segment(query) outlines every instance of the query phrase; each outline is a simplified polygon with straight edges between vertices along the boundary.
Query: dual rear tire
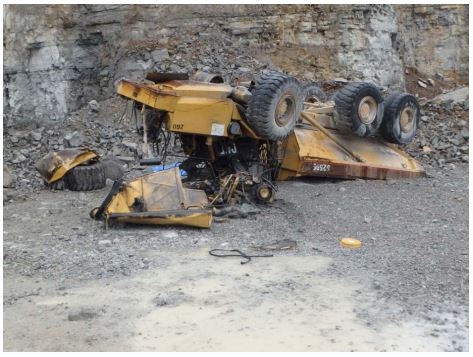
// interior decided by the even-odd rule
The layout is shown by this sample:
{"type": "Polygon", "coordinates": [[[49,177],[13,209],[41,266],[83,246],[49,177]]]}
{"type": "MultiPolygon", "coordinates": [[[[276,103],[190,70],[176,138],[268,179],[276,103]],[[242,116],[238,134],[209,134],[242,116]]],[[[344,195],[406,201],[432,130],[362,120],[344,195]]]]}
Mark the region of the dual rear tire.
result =
{"type": "Polygon", "coordinates": [[[386,98],[385,103],[384,118],[380,130],[382,136],[386,141],[397,144],[406,144],[412,141],[417,131],[420,119],[420,107],[415,97],[407,93],[397,93],[391,95],[386,98]]]}
{"type": "Polygon", "coordinates": [[[419,124],[420,114],[420,107],[415,97],[407,93],[396,93],[388,96],[384,101],[379,91],[374,85],[364,82],[356,82],[349,84],[336,94],[334,99],[338,115],[338,119],[342,122],[351,126],[352,131],[359,136],[372,136],[379,132],[385,141],[397,144],[406,144],[412,141],[416,133],[419,124]]]}
{"type": "Polygon", "coordinates": [[[383,119],[384,106],[382,97],[378,89],[372,84],[364,82],[355,82],[347,85],[335,96],[335,103],[339,120],[346,124],[350,124],[353,132],[357,135],[362,137],[374,135],[378,130],[383,119]]]}

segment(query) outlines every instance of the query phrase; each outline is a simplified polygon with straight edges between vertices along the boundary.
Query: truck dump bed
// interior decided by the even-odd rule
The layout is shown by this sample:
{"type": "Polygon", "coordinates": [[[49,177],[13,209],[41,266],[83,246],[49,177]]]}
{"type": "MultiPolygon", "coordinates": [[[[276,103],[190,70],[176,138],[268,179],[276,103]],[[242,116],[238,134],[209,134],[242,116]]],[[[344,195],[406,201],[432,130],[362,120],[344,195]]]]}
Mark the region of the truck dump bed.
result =
{"type": "Polygon", "coordinates": [[[351,135],[345,135],[335,132],[330,132],[340,143],[358,156],[362,161],[357,160],[341,146],[331,139],[324,133],[314,128],[296,128],[288,140],[278,180],[283,180],[303,176],[314,176],[344,178],[386,179],[391,178],[414,178],[424,176],[425,172],[418,162],[400,150],[395,145],[386,143],[374,138],[362,138],[351,135]]]}
{"type": "Polygon", "coordinates": [[[308,111],[301,114],[302,118],[311,124],[296,129],[286,140],[281,168],[277,180],[284,180],[304,176],[332,177],[349,179],[354,178],[377,179],[400,178],[417,178],[425,175],[425,171],[420,164],[406,153],[399,149],[397,145],[391,144],[376,138],[359,137],[352,134],[347,134],[322,126],[317,119],[317,113],[308,111]]]}

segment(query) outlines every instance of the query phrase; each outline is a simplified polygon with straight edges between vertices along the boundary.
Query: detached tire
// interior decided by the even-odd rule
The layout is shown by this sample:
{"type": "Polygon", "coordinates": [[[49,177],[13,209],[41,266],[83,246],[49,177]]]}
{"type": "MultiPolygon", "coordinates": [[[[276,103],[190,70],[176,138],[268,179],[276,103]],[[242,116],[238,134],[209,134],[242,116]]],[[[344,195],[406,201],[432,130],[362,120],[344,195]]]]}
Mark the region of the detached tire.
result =
{"type": "Polygon", "coordinates": [[[384,119],[380,131],[383,138],[387,141],[397,144],[406,144],[412,141],[416,134],[420,118],[420,107],[415,97],[407,93],[397,93],[389,96],[385,101],[384,119]]]}
{"type": "Polygon", "coordinates": [[[51,190],[63,190],[67,189],[67,186],[65,181],[64,178],[62,178],[52,183],[47,183],[46,181],[44,182],[48,189],[49,188],[51,190]]]}
{"type": "Polygon", "coordinates": [[[300,84],[294,77],[288,76],[278,72],[269,72],[263,74],[258,84],[253,92],[248,104],[248,121],[257,134],[266,139],[277,141],[285,138],[291,133],[299,116],[302,109],[301,92],[300,84]]]}
{"type": "Polygon", "coordinates": [[[335,97],[335,103],[339,119],[344,122],[350,123],[354,133],[361,137],[373,135],[377,132],[383,119],[383,114],[384,108],[383,99],[378,89],[372,84],[364,82],[355,82],[349,84],[339,91],[335,97]]]}
{"type": "Polygon", "coordinates": [[[99,189],[105,187],[106,180],[104,167],[101,162],[96,162],[89,165],[80,165],[75,167],[68,172],[64,178],[68,189],[74,191],[87,191],[99,189]]]}

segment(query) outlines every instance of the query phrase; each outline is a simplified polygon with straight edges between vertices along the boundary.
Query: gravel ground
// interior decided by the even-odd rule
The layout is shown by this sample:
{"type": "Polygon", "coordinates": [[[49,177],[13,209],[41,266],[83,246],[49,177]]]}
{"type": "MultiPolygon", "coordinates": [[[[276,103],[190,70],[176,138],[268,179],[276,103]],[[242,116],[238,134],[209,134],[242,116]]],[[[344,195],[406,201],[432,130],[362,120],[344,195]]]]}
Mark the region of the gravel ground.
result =
{"type": "MultiPolygon", "coordinates": [[[[92,192],[42,191],[26,196],[12,189],[4,189],[4,350],[267,350],[456,351],[468,351],[468,295],[469,291],[468,252],[468,165],[450,163],[442,169],[427,167],[428,177],[415,180],[391,180],[385,181],[305,179],[280,183],[276,202],[259,207],[261,212],[244,219],[233,219],[213,225],[210,230],[172,227],[113,226],[106,230],[102,222],[93,221],[88,216],[89,210],[100,203],[111,187],[92,192]],[[271,242],[279,239],[293,239],[298,243],[295,249],[273,252],[275,258],[255,258],[248,265],[240,265],[238,260],[209,257],[207,250],[214,248],[237,249],[254,253],[252,246],[271,242]],[[167,328],[168,334],[154,336],[161,344],[141,344],[151,336],[141,332],[125,337],[123,333],[139,323],[149,334],[151,317],[163,305],[170,305],[155,318],[166,318],[169,325],[178,312],[196,319],[187,330],[172,330],[184,326],[182,320],[167,328]],[[212,337],[222,337],[219,344],[198,335],[201,306],[221,306],[227,332],[216,328],[212,337]],[[260,336],[263,326],[272,326],[285,310],[292,313],[285,330],[260,336]],[[235,336],[234,341],[245,341],[250,337],[236,328],[243,315],[251,336],[259,336],[252,344],[235,346],[221,336],[235,336]],[[364,245],[359,249],[340,248],[339,239],[347,236],[361,239],[364,245]],[[207,293],[196,288],[213,283],[221,296],[212,303],[207,293]],[[279,346],[276,341],[307,325],[318,326],[317,334],[305,329],[279,346]],[[347,343],[337,333],[356,333],[365,337],[347,343]],[[160,295],[153,297],[144,294],[146,288],[159,283],[160,295]],[[277,315],[262,310],[262,301],[271,301],[277,315]],[[323,314],[306,321],[309,311],[323,314]],[[252,276],[241,289],[239,279],[252,276]],[[154,304],[135,311],[143,301],[154,304]],[[330,320],[341,316],[347,317],[342,321],[330,320]],[[382,328],[393,325],[389,334],[382,328]],[[117,295],[108,295],[112,291],[122,291],[117,295]],[[81,322],[88,332],[78,328],[81,322]],[[176,269],[182,265],[190,270],[176,269]],[[180,340],[184,334],[187,342],[180,340]]],[[[200,323],[215,323],[214,317],[202,316],[200,323]]]]}

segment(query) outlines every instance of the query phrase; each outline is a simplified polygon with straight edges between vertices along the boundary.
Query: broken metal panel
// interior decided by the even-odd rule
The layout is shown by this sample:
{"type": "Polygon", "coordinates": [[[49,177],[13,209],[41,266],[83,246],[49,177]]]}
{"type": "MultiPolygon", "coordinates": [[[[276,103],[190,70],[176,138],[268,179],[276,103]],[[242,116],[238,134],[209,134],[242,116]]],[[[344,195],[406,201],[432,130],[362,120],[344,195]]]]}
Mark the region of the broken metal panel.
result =
{"type": "Polygon", "coordinates": [[[181,176],[178,168],[174,168],[169,170],[148,174],[129,181],[124,183],[120,193],[113,198],[108,207],[110,211],[115,213],[120,212],[141,211],[157,211],[175,209],[187,209],[190,207],[203,207],[207,205],[208,201],[204,191],[196,190],[190,191],[182,187],[181,176]]]}
{"type": "Polygon", "coordinates": [[[313,176],[347,178],[385,179],[390,178],[414,178],[424,176],[425,172],[418,162],[392,144],[386,143],[375,138],[361,138],[354,135],[346,135],[330,130],[330,136],[318,129],[296,128],[286,142],[286,151],[278,178],[282,180],[302,176],[313,176]]]}
{"type": "Polygon", "coordinates": [[[111,219],[133,223],[152,224],[170,224],[194,226],[206,228],[210,227],[212,220],[212,211],[205,208],[209,205],[205,191],[183,188],[179,168],[172,169],[149,174],[124,182],[114,194],[105,201],[99,209],[101,216],[107,220],[111,219]]]}
{"type": "Polygon", "coordinates": [[[141,212],[119,213],[113,213],[108,216],[108,220],[114,220],[129,223],[140,224],[163,225],[180,225],[204,228],[210,228],[212,221],[212,213],[210,210],[202,209],[192,209],[186,210],[180,209],[182,210],[173,210],[154,212],[141,212]]]}
{"type": "Polygon", "coordinates": [[[98,160],[99,155],[95,151],[85,148],[79,148],[77,149],[67,149],[56,152],[51,152],[44,156],[35,166],[38,171],[48,183],[52,183],[62,178],[67,172],[73,168],[90,160],[98,160]]]}

